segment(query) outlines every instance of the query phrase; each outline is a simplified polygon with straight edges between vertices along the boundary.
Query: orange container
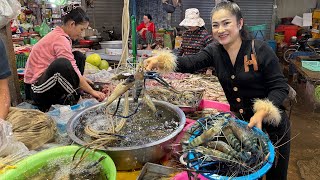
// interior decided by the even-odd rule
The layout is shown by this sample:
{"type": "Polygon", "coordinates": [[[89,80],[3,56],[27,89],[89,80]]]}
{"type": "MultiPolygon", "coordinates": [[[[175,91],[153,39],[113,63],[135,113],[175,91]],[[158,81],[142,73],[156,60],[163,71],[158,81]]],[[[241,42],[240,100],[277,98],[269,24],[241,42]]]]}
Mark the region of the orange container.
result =
{"type": "Polygon", "coordinates": [[[320,19],[320,9],[316,9],[315,11],[314,9],[313,16],[312,17],[316,19],[320,19]]]}

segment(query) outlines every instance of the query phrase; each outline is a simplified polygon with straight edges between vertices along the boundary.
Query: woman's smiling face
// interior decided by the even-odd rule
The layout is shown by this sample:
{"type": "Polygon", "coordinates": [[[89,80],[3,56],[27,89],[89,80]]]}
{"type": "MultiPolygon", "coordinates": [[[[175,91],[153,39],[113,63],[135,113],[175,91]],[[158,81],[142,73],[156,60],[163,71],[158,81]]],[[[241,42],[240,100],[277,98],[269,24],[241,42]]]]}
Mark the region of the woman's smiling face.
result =
{"type": "Polygon", "coordinates": [[[227,10],[223,9],[221,9],[213,13],[212,18],[212,30],[213,36],[219,43],[223,45],[227,45],[231,44],[237,39],[240,37],[240,31],[243,25],[243,21],[242,17],[238,22],[236,16],[227,10]]]}

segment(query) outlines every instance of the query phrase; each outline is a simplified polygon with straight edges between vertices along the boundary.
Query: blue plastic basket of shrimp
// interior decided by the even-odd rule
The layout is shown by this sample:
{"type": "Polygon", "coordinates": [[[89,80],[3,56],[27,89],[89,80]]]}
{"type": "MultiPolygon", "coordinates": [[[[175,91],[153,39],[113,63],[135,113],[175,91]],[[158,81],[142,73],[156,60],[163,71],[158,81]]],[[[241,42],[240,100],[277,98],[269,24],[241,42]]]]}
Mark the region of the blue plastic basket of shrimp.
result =
{"type": "Polygon", "coordinates": [[[275,158],[275,150],[273,144],[265,133],[259,129],[254,127],[251,129],[246,128],[248,123],[237,118],[228,113],[222,113],[217,115],[213,115],[209,117],[199,119],[187,132],[190,134],[189,140],[184,144],[183,149],[184,153],[183,162],[189,169],[192,169],[198,173],[209,179],[229,179],[231,178],[237,180],[258,179],[265,175],[272,166],[275,158]]]}

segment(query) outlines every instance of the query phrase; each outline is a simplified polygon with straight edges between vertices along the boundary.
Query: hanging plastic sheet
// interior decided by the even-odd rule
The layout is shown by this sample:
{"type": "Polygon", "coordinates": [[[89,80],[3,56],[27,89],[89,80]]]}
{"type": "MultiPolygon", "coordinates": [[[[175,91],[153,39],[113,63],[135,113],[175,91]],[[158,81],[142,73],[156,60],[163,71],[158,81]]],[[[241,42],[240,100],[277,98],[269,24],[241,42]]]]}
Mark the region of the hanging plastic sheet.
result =
{"type": "Polygon", "coordinates": [[[13,19],[17,17],[21,12],[21,5],[18,0],[0,0],[0,28],[3,28],[7,24],[13,19]]]}

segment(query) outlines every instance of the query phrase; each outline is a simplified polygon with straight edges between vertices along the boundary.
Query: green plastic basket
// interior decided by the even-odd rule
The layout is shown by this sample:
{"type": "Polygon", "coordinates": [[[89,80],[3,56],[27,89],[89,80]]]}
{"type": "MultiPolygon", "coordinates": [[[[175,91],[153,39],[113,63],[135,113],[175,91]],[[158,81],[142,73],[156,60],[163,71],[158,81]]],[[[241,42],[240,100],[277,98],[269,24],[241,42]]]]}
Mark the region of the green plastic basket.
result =
{"type": "Polygon", "coordinates": [[[312,71],[315,71],[320,72],[320,61],[309,61],[304,60],[300,61],[302,62],[302,67],[312,71]]]}
{"type": "Polygon", "coordinates": [[[16,64],[17,68],[25,68],[26,62],[27,62],[28,56],[27,56],[24,54],[18,54],[14,55],[16,56],[16,64]]]}
{"type": "MultiPolygon", "coordinates": [[[[50,161],[54,160],[57,158],[66,158],[72,160],[75,153],[81,147],[75,146],[60,146],[62,147],[53,148],[42,151],[28,157],[15,164],[16,169],[10,169],[4,172],[4,174],[0,174],[0,180],[28,180],[28,176],[30,177],[36,174],[44,167],[50,163],[50,161]]],[[[110,180],[116,180],[116,169],[115,165],[113,161],[105,152],[99,151],[91,152],[93,151],[86,151],[90,153],[86,158],[93,161],[97,161],[103,156],[106,158],[99,163],[102,165],[102,171],[106,177],[110,180]]],[[[76,156],[76,160],[78,160],[82,153],[83,153],[84,149],[81,149],[76,156]]]]}

